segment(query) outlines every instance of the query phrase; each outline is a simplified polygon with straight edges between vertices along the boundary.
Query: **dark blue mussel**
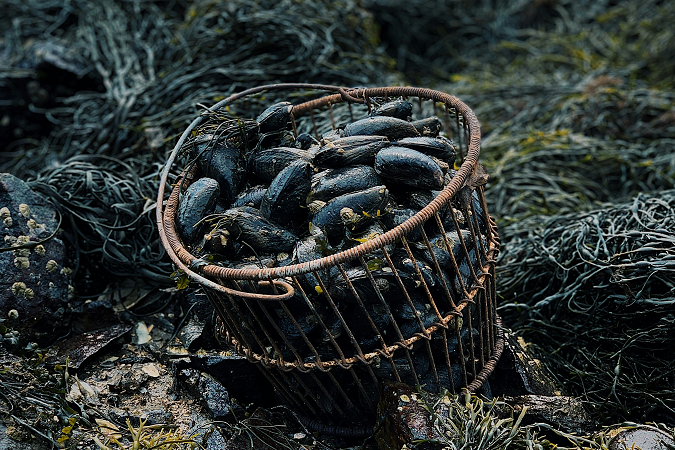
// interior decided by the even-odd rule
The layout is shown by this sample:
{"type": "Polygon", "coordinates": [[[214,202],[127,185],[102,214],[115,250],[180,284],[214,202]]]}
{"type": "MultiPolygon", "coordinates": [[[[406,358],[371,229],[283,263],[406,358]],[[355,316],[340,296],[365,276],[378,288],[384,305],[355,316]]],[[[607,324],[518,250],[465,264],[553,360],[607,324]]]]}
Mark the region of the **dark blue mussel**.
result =
{"type": "MultiPolygon", "coordinates": [[[[464,386],[464,378],[462,366],[455,362],[451,366],[451,375],[448,374],[448,369],[445,364],[436,363],[436,376],[434,375],[434,371],[430,370],[419,378],[419,382],[424,389],[430,392],[439,393],[439,383],[440,385],[440,390],[454,388],[454,392],[458,392],[460,388],[464,386]],[[437,375],[438,380],[435,379],[437,375]]],[[[436,361],[445,361],[445,356],[441,354],[437,356],[436,361]]]]}
{"type": "MultiPolygon", "coordinates": [[[[390,268],[386,266],[376,270],[369,270],[375,282],[374,286],[364,267],[357,267],[346,270],[346,274],[349,281],[356,291],[362,302],[366,303],[373,302],[380,302],[378,294],[378,290],[389,304],[393,304],[397,302],[405,301],[404,293],[401,289],[396,276],[390,268]]],[[[332,274],[331,284],[329,292],[334,300],[345,302],[356,302],[357,300],[352,291],[347,281],[341,273],[332,274]]],[[[399,271],[398,276],[409,295],[416,299],[420,294],[416,288],[417,284],[413,278],[408,274],[399,271]]]]}
{"type": "Polygon", "coordinates": [[[346,229],[355,230],[368,224],[375,218],[384,213],[389,198],[388,191],[384,185],[380,185],[367,189],[338,196],[331,200],[310,218],[311,225],[320,229],[326,234],[329,242],[336,244],[341,241],[345,234],[346,229]]]}
{"type": "Polygon", "coordinates": [[[307,197],[307,203],[317,200],[326,201],[347,193],[366,189],[383,184],[373,168],[369,166],[359,165],[334,169],[328,169],[318,173],[313,176],[311,182],[311,189],[307,197]]]}
{"type": "Polygon", "coordinates": [[[415,261],[409,256],[405,250],[401,249],[397,249],[392,256],[393,263],[397,270],[410,274],[417,280],[421,274],[421,276],[428,288],[432,288],[436,285],[437,281],[434,271],[430,264],[414,255],[415,261]]]}
{"type": "Polygon", "coordinates": [[[418,120],[411,122],[412,126],[416,129],[421,136],[436,137],[442,129],[442,124],[440,119],[435,116],[427,118],[418,120]]]}
{"type": "Polygon", "coordinates": [[[408,121],[412,115],[413,105],[409,102],[402,99],[397,100],[391,101],[384,104],[379,107],[371,113],[371,116],[389,116],[408,121]]]}
{"type": "Polygon", "coordinates": [[[364,302],[364,306],[365,310],[358,305],[351,304],[342,311],[343,317],[360,347],[363,352],[369,352],[377,347],[381,347],[380,335],[384,339],[390,332],[390,326],[392,321],[392,317],[387,311],[387,307],[378,300],[369,298],[370,302],[364,302]]]}
{"type": "MultiPolygon", "coordinates": [[[[423,242],[416,243],[416,247],[421,250],[421,253],[427,262],[432,263],[431,253],[432,253],[442,268],[446,268],[454,270],[451,259],[450,252],[452,253],[458,263],[466,257],[456,230],[446,232],[448,244],[452,247],[448,250],[444,237],[439,235],[429,237],[429,241],[431,246],[431,252],[423,242]]],[[[461,230],[462,237],[467,245],[472,242],[471,233],[467,230],[461,230]]]]}
{"type": "Polygon", "coordinates": [[[302,224],[306,223],[307,216],[305,207],[305,201],[310,190],[312,169],[309,162],[300,159],[290,163],[276,176],[269,186],[262,200],[260,208],[261,215],[275,223],[293,230],[302,224]]]}
{"type": "Polygon", "coordinates": [[[311,158],[308,151],[291,147],[276,147],[274,148],[266,149],[250,154],[248,161],[248,168],[256,177],[265,182],[270,182],[287,166],[296,159],[301,159],[311,163],[311,158]]]}
{"type": "MultiPolygon", "coordinates": [[[[415,215],[420,210],[411,208],[395,207],[388,210],[387,213],[383,216],[382,221],[389,231],[390,230],[403,223],[415,215]]],[[[418,228],[415,228],[406,235],[406,239],[413,241],[421,240],[421,234],[418,228]]]]}
{"type": "Polygon", "coordinates": [[[313,161],[316,166],[321,167],[339,168],[340,167],[365,164],[372,165],[375,155],[383,148],[389,145],[389,140],[383,136],[372,136],[352,136],[340,138],[332,141],[323,141],[324,143],[315,154],[313,161]]]}
{"type": "MultiPolygon", "coordinates": [[[[294,251],[294,257],[299,264],[319,259],[332,254],[333,250],[325,236],[320,230],[314,229],[315,233],[297,242],[294,251]]],[[[298,276],[299,281],[302,286],[304,291],[309,297],[323,292],[319,280],[313,273],[306,273],[298,276]]],[[[327,284],[329,280],[329,270],[319,270],[317,273],[323,282],[327,284]]]]}
{"type": "Polygon", "coordinates": [[[311,135],[307,133],[301,133],[293,140],[293,146],[300,149],[307,150],[314,145],[320,145],[319,141],[311,135]]]}
{"type": "Polygon", "coordinates": [[[259,209],[263,198],[267,190],[267,188],[263,185],[256,185],[242,191],[238,194],[233,203],[232,206],[233,207],[247,206],[259,209]]]}
{"type": "Polygon", "coordinates": [[[190,152],[192,157],[197,159],[197,163],[200,169],[207,177],[215,179],[220,187],[220,195],[225,204],[229,205],[245,183],[246,175],[245,159],[239,149],[227,139],[208,134],[198,136],[192,143],[190,152]]]}
{"type": "Polygon", "coordinates": [[[406,138],[397,141],[392,145],[400,146],[413,149],[423,153],[429,156],[435,157],[444,161],[450,164],[454,163],[456,155],[452,141],[444,137],[437,137],[422,136],[418,137],[406,138]]]}
{"type": "Polygon", "coordinates": [[[232,208],[219,215],[213,216],[213,221],[218,220],[217,226],[224,226],[229,232],[233,239],[246,244],[253,248],[257,252],[291,252],[298,238],[294,234],[282,227],[273,223],[261,216],[257,209],[248,207],[232,208]]]}
{"type": "Polygon", "coordinates": [[[347,125],[344,129],[344,136],[368,135],[385,136],[391,141],[395,141],[402,138],[419,136],[420,134],[411,122],[393,117],[385,116],[374,116],[358,120],[347,125]]]}
{"type": "Polygon", "coordinates": [[[256,119],[260,128],[260,133],[269,133],[280,132],[288,129],[291,123],[291,114],[293,106],[290,102],[281,102],[272,105],[263,111],[256,119]]]}
{"type": "Polygon", "coordinates": [[[371,366],[376,376],[392,380],[396,379],[396,373],[402,382],[412,385],[418,384],[423,376],[428,373],[430,364],[427,353],[421,349],[417,349],[417,351],[410,352],[410,359],[398,354],[391,362],[384,358],[380,359],[379,364],[375,364],[371,366]],[[392,363],[396,366],[396,372],[392,367],[392,363]],[[411,359],[413,365],[411,368],[410,364],[411,359]]]}
{"type": "Polygon", "coordinates": [[[204,177],[195,181],[180,197],[177,215],[177,228],[183,239],[189,243],[193,242],[202,236],[203,224],[196,226],[203,218],[212,213],[214,209],[219,196],[219,185],[217,181],[211,178],[204,177]]]}
{"type": "Polygon", "coordinates": [[[394,146],[383,149],[376,155],[374,168],[379,175],[386,179],[388,179],[404,185],[422,189],[442,189],[444,181],[443,173],[439,165],[428,156],[418,151],[403,147],[398,147],[394,146]]]}

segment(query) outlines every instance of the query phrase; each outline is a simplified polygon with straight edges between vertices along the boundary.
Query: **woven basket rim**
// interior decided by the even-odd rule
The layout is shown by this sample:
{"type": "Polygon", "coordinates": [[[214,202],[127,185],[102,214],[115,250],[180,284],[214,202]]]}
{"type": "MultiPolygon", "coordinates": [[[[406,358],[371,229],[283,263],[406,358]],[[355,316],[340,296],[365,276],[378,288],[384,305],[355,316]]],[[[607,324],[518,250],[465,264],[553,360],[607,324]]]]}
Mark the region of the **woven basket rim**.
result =
{"type": "MultiPolygon", "coordinates": [[[[449,94],[432,89],[413,87],[381,87],[352,89],[336,86],[309,84],[277,84],[252,88],[233,95],[215,104],[209,109],[214,111],[247,96],[270,90],[312,89],[338,93],[325,96],[293,106],[293,114],[299,116],[310,110],[320,106],[327,106],[345,101],[363,103],[366,97],[405,96],[432,100],[443,103],[463,116],[469,130],[469,143],[467,152],[461,166],[450,182],[433,201],[408,220],[374,239],[335,254],[311,261],[282,267],[255,269],[235,269],[212,264],[202,265],[194,264],[201,261],[186,250],[175,228],[175,216],[181,182],[175,186],[164,208],[164,196],[171,167],[178,153],[193,129],[201,123],[203,116],[197,117],[184,131],[169,157],[163,170],[158,191],[156,217],[162,243],[171,259],[190,279],[219,291],[239,295],[247,293],[232,290],[212,281],[212,279],[257,280],[271,280],[303,274],[327,268],[357,258],[396,241],[430,218],[460,190],[478,163],[480,148],[480,125],[473,111],[459,99],[449,94]]],[[[285,300],[294,294],[284,285],[286,292],[279,295],[248,294],[260,299],[285,300]]],[[[195,174],[183,171],[180,178],[190,180],[195,174]]]]}

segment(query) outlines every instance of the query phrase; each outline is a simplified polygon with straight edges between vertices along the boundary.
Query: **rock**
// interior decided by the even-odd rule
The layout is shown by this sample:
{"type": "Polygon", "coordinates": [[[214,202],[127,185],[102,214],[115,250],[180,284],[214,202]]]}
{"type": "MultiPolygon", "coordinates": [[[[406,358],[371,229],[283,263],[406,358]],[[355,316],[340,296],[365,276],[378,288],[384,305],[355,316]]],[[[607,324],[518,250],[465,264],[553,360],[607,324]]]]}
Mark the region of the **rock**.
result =
{"type": "MultiPolygon", "coordinates": [[[[416,401],[418,394],[415,388],[405,384],[392,382],[385,380],[381,391],[378,406],[378,417],[384,417],[384,423],[375,435],[379,448],[383,450],[400,449],[406,445],[411,448],[414,441],[438,438],[438,434],[435,429],[431,418],[431,414],[416,401]]],[[[432,444],[423,448],[427,449],[440,449],[444,446],[432,444]]]]}
{"type": "Polygon", "coordinates": [[[54,356],[50,356],[45,359],[46,364],[65,364],[68,357],[68,364],[71,369],[78,369],[87,359],[96,354],[112,342],[130,331],[132,327],[129,325],[119,324],[111,327],[105,328],[95,331],[81,334],[67,339],[56,344],[51,350],[55,352],[54,356]]]}
{"type": "Polygon", "coordinates": [[[663,431],[650,426],[638,426],[637,428],[623,429],[614,436],[609,443],[608,450],[630,450],[634,449],[649,450],[665,450],[675,448],[675,440],[673,436],[670,436],[663,431]]]}
{"type": "Polygon", "coordinates": [[[180,330],[177,337],[188,351],[194,351],[204,347],[204,342],[209,340],[204,336],[206,328],[206,323],[195,316],[192,316],[180,330]]]}
{"type": "Polygon", "coordinates": [[[261,406],[273,406],[277,405],[273,386],[262,373],[258,364],[251,363],[243,357],[227,352],[213,351],[199,354],[189,355],[192,365],[211,375],[223,385],[242,404],[254,403],[261,406]]]}
{"type": "Polygon", "coordinates": [[[200,399],[214,420],[221,420],[241,418],[244,416],[244,409],[231,401],[228,391],[217,381],[212,376],[195,369],[183,369],[178,374],[178,378],[195,398],[200,399]]]}
{"type": "Polygon", "coordinates": [[[56,211],[43,197],[30,189],[26,183],[9,174],[0,174],[0,246],[4,247],[0,255],[0,312],[5,313],[13,308],[19,312],[19,319],[15,324],[18,331],[27,333],[30,340],[37,341],[42,347],[51,344],[60,336],[66,334],[69,324],[68,301],[73,289],[69,284],[69,276],[71,271],[67,266],[66,248],[62,240],[53,235],[59,225],[56,211]]]}
{"type": "Polygon", "coordinates": [[[102,327],[111,326],[119,323],[120,321],[114,312],[112,304],[108,298],[102,296],[93,300],[81,301],[76,299],[73,304],[71,320],[73,331],[77,333],[83,333],[98,329],[102,327]]]}
{"type": "Polygon", "coordinates": [[[506,332],[504,350],[490,380],[490,386],[495,396],[513,396],[530,395],[553,396],[561,394],[560,388],[545,371],[541,363],[529,350],[529,344],[519,337],[506,332]]]}
{"type": "Polygon", "coordinates": [[[597,426],[583,407],[580,401],[572,397],[562,396],[551,396],[526,395],[514,397],[505,396],[501,399],[514,410],[517,416],[524,407],[528,408],[523,420],[523,424],[528,424],[540,422],[546,422],[563,431],[582,434],[590,431],[597,426]]]}
{"type": "Polygon", "coordinates": [[[202,439],[201,444],[205,450],[222,450],[227,445],[226,441],[222,435],[218,430],[217,427],[213,427],[204,434],[204,438],[202,439]]]}
{"type": "Polygon", "coordinates": [[[144,382],[148,380],[149,376],[143,369],[146,364],[133,364],[130,369],[121,367],[116,370],[111,378],[107,382],[110,390],[119,392],[136,391],[144,382]]]}

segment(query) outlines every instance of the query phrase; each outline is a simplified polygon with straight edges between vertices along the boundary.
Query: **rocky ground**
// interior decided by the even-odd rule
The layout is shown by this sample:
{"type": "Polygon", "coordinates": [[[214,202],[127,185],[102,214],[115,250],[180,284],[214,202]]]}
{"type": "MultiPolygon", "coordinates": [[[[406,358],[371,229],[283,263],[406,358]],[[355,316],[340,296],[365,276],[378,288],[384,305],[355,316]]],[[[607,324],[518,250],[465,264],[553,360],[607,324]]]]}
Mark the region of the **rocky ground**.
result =
{"type": "Polygon", "coordinates": [[[671,2],[594,1],[450,2],[382,0],[326,2],[227,1],[168,2],[75,0],[71,2],[4,0],[0,24],[0,160],[0,230],[0,448],[343,448],[460,447],[469,440],[492,433],[494,448],[632,448],[663,448],[675,425],[672,361],[660,356],[670,348],[675,329],[672,270],[674,219],[670,189],[674,185],[675,87],[673,9],[671,2]],[[503,243],[498,276],[501,313],[513,332],[490,386],[501,402],[493,408],[488,400],[427,396],[408,386],[388,385],[381,401],[388,418],[373,438],[335,438],[309,430],[279,402],[260,370],[220,346],[211,307],[195,288],[181,289],[159,244],[153,216],[159,169],[184,127],[206,106],[249,86],[286,81],[320,82],[351,86],[405,84],[430,86],[457,95],[475,111],[482,125],[482,160],[490,175],[487,191],[490,213],[497,218],[503,243]],[[622,236],[624,248],[614,249],[616,223],[641,232],[640,236],[622,236]],[[647,425],[639,428],[601,427],[628,421],[647,425]],[[658,206],[660,225],[643,220],[658,206]],[[617,263],[595,274],[598,264],[617,263]],[[588,230],[583,246],[579,230],[588,230]]]}

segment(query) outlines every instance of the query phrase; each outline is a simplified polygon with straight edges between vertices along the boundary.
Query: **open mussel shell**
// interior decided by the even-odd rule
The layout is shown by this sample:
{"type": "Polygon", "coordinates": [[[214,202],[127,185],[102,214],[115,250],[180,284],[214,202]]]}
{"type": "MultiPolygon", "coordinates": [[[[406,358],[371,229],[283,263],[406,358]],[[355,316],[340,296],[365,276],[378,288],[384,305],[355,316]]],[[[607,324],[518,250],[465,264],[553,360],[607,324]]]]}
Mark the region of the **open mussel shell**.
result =
{"type": "Polygon", "coordinates": [[[215,179],[218,183],[220,187],[220,195],[225,203],[229,205],[244,185],[246,178],[246,162],[241,151],[228,139],[222,138],[210,134],[198,136],[193,142],[191,153],[197,160],[198,167],[207,177],[215,179]]]}
{"type": "Polygon", "coordinates": [[[333,245],[344,239],[346,228],[353,230],[366,225],[385,211],[389,196],[386,186],[382,185],[367,189],[338,196],[327,203],[312,216],[310,221],[312,225],[322,230],[333,245]]]}
{"type": "Polygon", "coordinates": [[[452,141],[444,137],[439,137],[419,136],[421,137],[404,138],[393,143],[393,145],[409,148],[421,152],[425,154],[442,160],[449,164],[453,164],[456,156],[454,147],[452,141]]]}
{"type": "Polygon", "coordinates": [[[305,208],[305,201],[310,190],[312,168],[309,162],[300,159],[290,163],[276,176],[269,186],[261,202],[260,211],[262,216],[277,224],[286,227],[295,228],[306,223],[307,214],[305,208]]]}
{"type": "Polygon", "coordinates": [[[211,178],[203,177],[194,182],[190,186],[180,197],[178,210],[176,218],[178,231],[185,241],[191,243],[195,241],[202,236],[203,224],[197,225],[201,220],[213,212],[215,208],[220,192],[219,185],[217,181],[211,178]]]}
{"type": "Polygon", "coordinates": [[[248,161],[248,170],[259,179],[264,182],[270,183],[287,165],[296,160],[301,159],[311,163],[311,158],[307,150],[290,147],[275,147],[255,152],[250,155],[248,161]]]}
{"type": "Polygon", "coordinates": [[[384,104],[372,111],[371,116],[389,116],[408,121],[412,116],[413,105],[409,102],[402,99],[391,101],[384,104]]]}
{"type": "Polygon", "coordinates": [[[376,154],[383,148],[389,145],[389,138],[382,136],[372,136],[350,136],[336,139],[332,141],[324,140],[324,143],[314,155],[313,162],[318,167],[336,168],[357,165],[372,165],[376,154]]]}
{"type": "Polygon", "coordinates": [[[216,226],[223,226],[228,230],[232,238],[249,246],[257,252],[263,253],[268,252],[291,252],[297,240],[296,235],[284,228],[272,222],[261,216],[258,209],[247,207],[237,207],[228,210],[221,214],[212,216],[210,221],[217,222],[216,226]]]}
{"type": "Polygon", "coordinates": [[[382,177],[393,182],[420,189],[434,189],[438,190],[442,189],[444,183],[443,172],[437,163],[430,157],[418,151],[403,147],[393,146],[382,150],[375,156],[375,171],[382,177]]]}
{"type": "Polygon", "coordinates": [[[307,204],[315,200],[328,201],[341,195],[374,187],[382,184],[381,180],[374,170],[371,166],[358,165],[358,166],[324,170],[314,175],[311,181],[311,189],[307,197],[307,204]]]}
{"type": "Polygon", "coordinates": [[[291,114],[293,106],[290,102],[280,102],[270,106],[261,113],[256,119],[260,128],[260,133],[272,133],[284,131],[290,127],[291,121],[291,114]]]}
{"type": "Polygon", "coordinates": [[[345,126],[343,133],[345,137],[360,135],[385,136],[391,141],[395,141],[402,138],[418,136],[421,135],[411,122],[393,117],[385,116],[374,116],[355,121],[345,126]]]}

